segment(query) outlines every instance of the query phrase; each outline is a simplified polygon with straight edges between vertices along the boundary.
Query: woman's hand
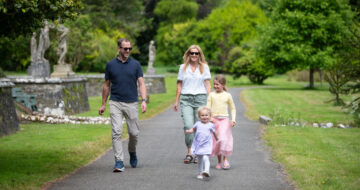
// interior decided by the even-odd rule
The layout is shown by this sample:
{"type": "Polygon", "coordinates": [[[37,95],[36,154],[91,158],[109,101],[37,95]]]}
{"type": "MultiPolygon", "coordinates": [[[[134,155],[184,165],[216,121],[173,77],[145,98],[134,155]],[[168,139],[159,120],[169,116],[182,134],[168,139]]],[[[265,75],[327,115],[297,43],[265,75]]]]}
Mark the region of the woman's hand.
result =
{"type": "Polygon", "coordinates": [[[231,127],[234,127],[235,126],[235,122],[233,120],[231,123],[231,127]]]}
{"type": "Polygon", "coordinates": [[[176,113],[178,110],[178,103],[176,102],[175,101],[174,106],[173,108],[176,113]]]}
{"type": "Polygon", "coordinates": [[[176,113],[178,110],[178,103],[180,98],[180,94],[182,87],[182,81],[177,81],[177,88],[175,101],[174,106],[173,108],[176,113]]]}
{"type": "Polygon", "coordinates": [[[194,132],[194,128],[190,128],[192,129],[185,130],[185,134],[190,134],[194,132]]]}

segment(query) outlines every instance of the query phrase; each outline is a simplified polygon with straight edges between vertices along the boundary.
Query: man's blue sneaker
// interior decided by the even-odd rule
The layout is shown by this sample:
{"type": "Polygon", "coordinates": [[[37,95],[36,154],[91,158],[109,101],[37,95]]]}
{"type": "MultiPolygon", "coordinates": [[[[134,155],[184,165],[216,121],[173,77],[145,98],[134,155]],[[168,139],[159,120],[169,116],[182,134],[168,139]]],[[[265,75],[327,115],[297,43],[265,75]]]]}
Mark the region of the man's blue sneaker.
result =
{"type": "Polygon", "coordinates": [[[137,159],[136,152],[129,152],[130,156],[130,164],[132,168],[136,168],[137,164],[138,159],[137,161],[137,159]]]}
{"type": "Polygon", "coordinates": [[[125,171],[125,167],[124,166],[123,161],[116,161],[113,171],[114,172],[121,172],[125,171]]]}

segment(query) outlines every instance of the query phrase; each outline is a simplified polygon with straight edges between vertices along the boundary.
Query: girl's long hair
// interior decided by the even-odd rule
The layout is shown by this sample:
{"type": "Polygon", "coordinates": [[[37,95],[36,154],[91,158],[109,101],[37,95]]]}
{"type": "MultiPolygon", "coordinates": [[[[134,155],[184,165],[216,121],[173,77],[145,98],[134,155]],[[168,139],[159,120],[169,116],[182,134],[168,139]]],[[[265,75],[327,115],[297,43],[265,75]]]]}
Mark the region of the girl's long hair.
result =
{"type": "Polygon", "coordinates": [[[186,69],[190,63],[190,53],[191,49],[196,49],[200,52],[198,62],[199,66],[200,72],[202,74],[204,70],[204,65],[207,64],[207,63],[204,56],[203,52],[199,46],[197,45],[191,45],[186,51],[184,54],[183,58],[184,60],[184,65],[185,65],[183,69],[183,71],[186,71],[186,69]]]}
{"type": "Polygon", "coordinates": [[[223,90],[226,91],[227,91],[226,84],[226,80],[225,76],[220,74],[221,75],[216,75],[215,79],[214,77],[214,82],[216,80],[218,82],[222,85],[223,85],[223,90]]]}

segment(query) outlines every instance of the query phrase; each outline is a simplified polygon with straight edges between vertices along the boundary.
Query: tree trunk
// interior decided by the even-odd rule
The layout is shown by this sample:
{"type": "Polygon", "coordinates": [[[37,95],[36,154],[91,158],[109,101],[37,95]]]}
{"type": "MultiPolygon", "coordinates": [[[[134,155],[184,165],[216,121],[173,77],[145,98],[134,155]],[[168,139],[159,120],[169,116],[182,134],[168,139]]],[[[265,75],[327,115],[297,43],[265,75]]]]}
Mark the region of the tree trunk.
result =
{"type": "Polygon", "coordinates": [[[321,85],[320,83],[321,88],[323,85],[323,72],[320,68],[319,70],[320,80],[321,85]]]}
{"type": "Polygon", "coordinates": [[[314,71],[315,69],[311,66],[310,65],[309,79],[309,88],[312,88],[310,89],[314,88],[314,71]]]}

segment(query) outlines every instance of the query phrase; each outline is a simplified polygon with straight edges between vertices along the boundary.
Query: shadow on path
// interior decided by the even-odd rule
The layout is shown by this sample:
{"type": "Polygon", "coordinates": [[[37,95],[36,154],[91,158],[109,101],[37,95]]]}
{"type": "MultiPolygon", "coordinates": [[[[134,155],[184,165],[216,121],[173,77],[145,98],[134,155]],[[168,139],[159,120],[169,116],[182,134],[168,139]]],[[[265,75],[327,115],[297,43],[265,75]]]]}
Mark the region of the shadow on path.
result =
{"type": "MultiPolygon", "coordinates": [[[[229,158],[232,168],[229,170],[216,170],[215,167],[217,160],[215,157],[211,159],[210,180],[202,181],[196,179],[197,171],[197,164],[184,164],[183,161],[186,151],[184,140],[183,127],[182,120],[179,112],[175,112],[170,108],[164,112],[149,120],[141,121],[141,133],[137,150],[139,160],[139,164],[137,168],[131,168],[129,164],[129,156],[127,152],[125,155],[125,172],[119,173],[113,173],[112,169],[114,162],[113,154],[112,150],[108,151],[105,155],[91,164],[79,170],[74,174],[50,186],[48,189],[56,190],[65,189],[97,189],[146,190],[150,189],[163,190],[177,189],[181,190],[194,189],[218,189],[271,190],[294,189],[286,180],[286,177],[282,174],[280,165],[271,161],[269,154],[261,143],[260,130],[260,123],[248,120],[244,115],[245,109],[240,100],[240,91],[246,88],[231,88],[230,93],[232,94],[237,111],[237,125],[233,128],[234,144],[234,148],[233,155],[229,158]]],[[[127,140],[124,144],[125,151],[127,149],[127,140]]]]}

